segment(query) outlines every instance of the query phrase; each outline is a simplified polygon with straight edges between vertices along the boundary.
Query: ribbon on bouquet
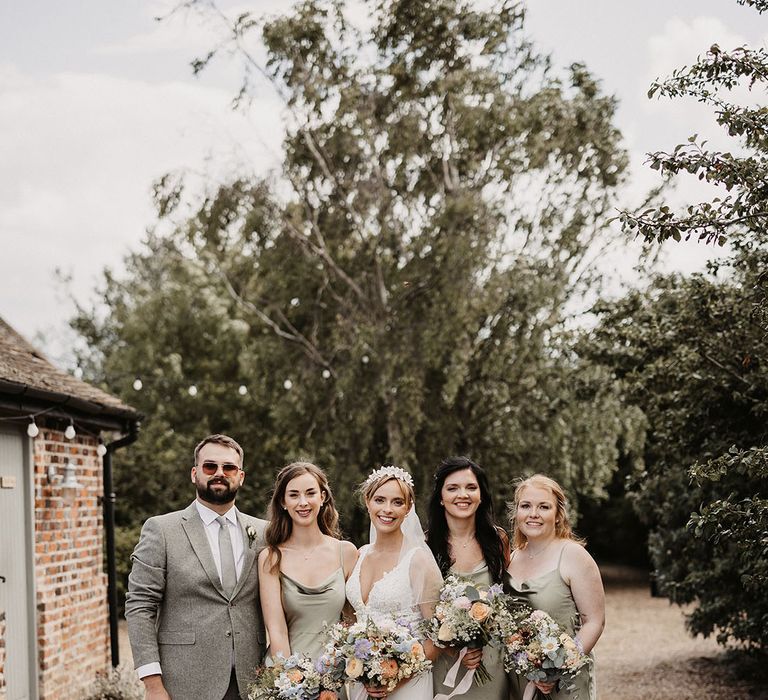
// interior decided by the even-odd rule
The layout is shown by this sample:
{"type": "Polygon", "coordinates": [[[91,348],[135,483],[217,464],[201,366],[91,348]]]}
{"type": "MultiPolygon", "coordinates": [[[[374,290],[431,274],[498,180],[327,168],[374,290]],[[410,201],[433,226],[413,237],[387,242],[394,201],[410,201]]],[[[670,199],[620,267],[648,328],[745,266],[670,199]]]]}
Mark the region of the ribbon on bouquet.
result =
{"type": "Polygon", "coordinates": [[[536,685],[531,681],[529,681],[524,689],[523,700],[533,700],[537,689],[536,685]]]}
{"type": "Polygon", "coordinates": [[[449,694],[438,694],[434,696],[433,700],[449,700],[454,697],[465,694],[471,688],[476,670],[472,669],[467,672],[458,686],[454,688],[461,663],[469,648],[463,647],[460,652],[457,660],[454,665],[450,668],[443,682],[444,685],[455,689],[449,694]]]}

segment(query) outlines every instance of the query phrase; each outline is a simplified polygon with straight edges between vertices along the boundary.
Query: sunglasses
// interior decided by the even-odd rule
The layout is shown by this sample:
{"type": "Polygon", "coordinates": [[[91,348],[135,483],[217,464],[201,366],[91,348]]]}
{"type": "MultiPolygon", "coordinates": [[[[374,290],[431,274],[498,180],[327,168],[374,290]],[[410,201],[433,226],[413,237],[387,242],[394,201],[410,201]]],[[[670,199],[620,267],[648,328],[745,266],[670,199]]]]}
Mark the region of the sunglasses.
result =
{"type": "Polygon", "coordinates": [[[242,469],[234,463],[225,463],[221,464],[210,461],[205,461],[200,466],[205,475],[211,476],[217,473],[220,466],[225,476],[233,476],[242,469]]]}

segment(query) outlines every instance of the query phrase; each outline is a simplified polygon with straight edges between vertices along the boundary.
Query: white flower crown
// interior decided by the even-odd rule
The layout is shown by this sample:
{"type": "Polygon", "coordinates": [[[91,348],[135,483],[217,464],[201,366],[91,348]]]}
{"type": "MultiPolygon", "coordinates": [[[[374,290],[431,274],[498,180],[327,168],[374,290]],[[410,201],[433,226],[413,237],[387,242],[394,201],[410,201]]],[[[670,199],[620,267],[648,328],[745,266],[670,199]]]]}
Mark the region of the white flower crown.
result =
{"type": "Polygon", "coordinates": [[[363,489],[367,489],[370,485],[383,477],[393,477],[405,483],[412,488],[414,487],[414,482],[412,476],[406,471],[400,467],[388,465],[375,470],[368,476],[363,485],[363,489]]]}

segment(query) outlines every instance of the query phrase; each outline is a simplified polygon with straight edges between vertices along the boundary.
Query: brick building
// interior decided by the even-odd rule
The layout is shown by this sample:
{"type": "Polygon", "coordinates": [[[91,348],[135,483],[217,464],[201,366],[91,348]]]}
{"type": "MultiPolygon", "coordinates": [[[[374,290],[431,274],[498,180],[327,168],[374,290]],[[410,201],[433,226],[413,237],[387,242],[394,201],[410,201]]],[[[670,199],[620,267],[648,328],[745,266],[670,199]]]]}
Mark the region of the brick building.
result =
{"type": "Polygon", "coordinates": [[[0,700],[76,700],[100,673],[107,671],[116,652],[116,606],[114,590],[114,544],[111,464],[113,452],[136,439],[140,414],[116,398],[56,368],[0,318],[0,700]],[[102,437],[117,436],[112,442],[102,443],[102,437]]]}

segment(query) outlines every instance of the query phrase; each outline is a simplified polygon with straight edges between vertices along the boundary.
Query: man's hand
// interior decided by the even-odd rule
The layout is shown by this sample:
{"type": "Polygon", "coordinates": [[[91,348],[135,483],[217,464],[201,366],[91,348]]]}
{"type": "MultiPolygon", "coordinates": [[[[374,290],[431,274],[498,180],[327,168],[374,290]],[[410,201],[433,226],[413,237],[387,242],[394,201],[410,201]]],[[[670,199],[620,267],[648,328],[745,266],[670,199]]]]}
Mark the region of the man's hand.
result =
{"type": "Polygon", "coordinates": [[[144,682],[145,690],[145,700],[171,700],[171,698],[164,686],[161,674],[145,676],[142,680],[144,682]]]}

